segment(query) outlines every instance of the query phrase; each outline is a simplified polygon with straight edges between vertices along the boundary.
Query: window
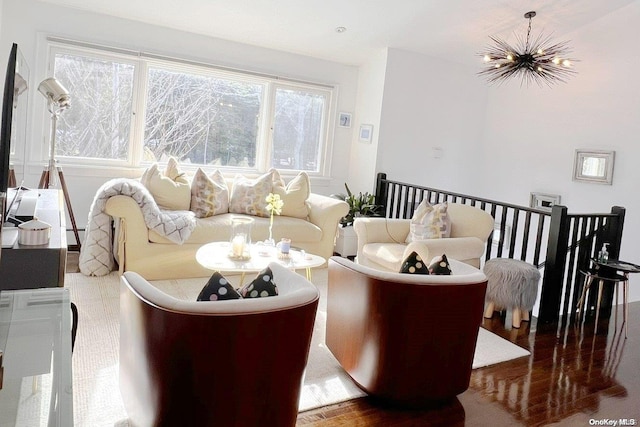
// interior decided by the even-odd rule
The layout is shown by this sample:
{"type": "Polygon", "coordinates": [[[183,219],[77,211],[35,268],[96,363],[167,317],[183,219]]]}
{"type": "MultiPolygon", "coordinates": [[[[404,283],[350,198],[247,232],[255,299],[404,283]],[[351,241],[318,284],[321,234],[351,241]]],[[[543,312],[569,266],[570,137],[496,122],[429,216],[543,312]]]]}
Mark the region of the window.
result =
{"type": "Polygon", "coordinates": [[[320,147],[312,142],[321,139],[323,133],[324,115],[326,100],[324,94],[298,90],[291,88],[276,88],[275,109],[272,166],[277,168],[318,171],[320,160],[320,147]]]}
{"type": "Polygon", "coordinates": [[[129,143],[131,139],[133,103],[133,93],[135,64],[87,55],[81,55],[59,52],[54,56],[54,74],[71,94],[71,107],[60,115],[56,135],[56,155],[67,157],[127,160],[129,143]]]}
{"type": "Polygon", "coordinates": [[[172,155],[184,163],[250,170],[261,172],[273,167],[280,169],[302,170],[315,174],[324,174],[329,167],[324,156],[328,151],[328,126],[334,88],[325,85],[304,83],[248,72],[243,72],[131,52],[100,49],[74,42],[50,41],[50,56],[54,75],[71,93],[73,106],[58,117],[56,155],[67,163],[140,165],[151,161],[163,161],[172,155]]]}
{"type": "Polygon", "coordinates": [[[148,87],[146,95],[146,109],[144,129],[144,150],[157,160],[168,155],[197,164],[211,164],[222,166],[256,167],[259,120],[264,90],[264,84],[236,81],[211,75],[201,75],[150,67],[148,73],[148,87]]]}

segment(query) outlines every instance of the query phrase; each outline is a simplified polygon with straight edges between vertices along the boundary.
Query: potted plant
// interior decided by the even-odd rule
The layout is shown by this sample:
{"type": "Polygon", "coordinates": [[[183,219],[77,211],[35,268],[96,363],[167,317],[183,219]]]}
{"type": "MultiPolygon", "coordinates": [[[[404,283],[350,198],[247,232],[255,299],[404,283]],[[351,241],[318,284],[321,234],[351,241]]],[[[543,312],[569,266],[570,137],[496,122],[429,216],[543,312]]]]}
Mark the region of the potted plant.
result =
{"type": "Polygon", "coordinates": [[[336,240],[335,252],[344,257],[355,256],[357,251],[357,238],[352,226],[356,217],[368,217],[381,215],[382,206],[375,203],[375,196],[367,192],[355,194],[351,191],[347,184],[345,183],[346,194],[340,193],[331,195],[331,197],[337,198],[346,202],[349,206],[349,211],[347,215],[340,220],[337,239],[336,240]]]}

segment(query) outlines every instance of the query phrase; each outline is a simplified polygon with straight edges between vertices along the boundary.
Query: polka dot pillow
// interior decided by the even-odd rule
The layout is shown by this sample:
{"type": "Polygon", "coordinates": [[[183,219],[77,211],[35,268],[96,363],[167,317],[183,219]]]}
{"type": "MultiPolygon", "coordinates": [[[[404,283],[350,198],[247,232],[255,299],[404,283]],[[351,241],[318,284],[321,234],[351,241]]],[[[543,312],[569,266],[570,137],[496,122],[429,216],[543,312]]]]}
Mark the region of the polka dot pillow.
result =
{"type": "Polygon", "coordinates": [[[273,281],[273,274],[270,268],[268,267],[259,273],[255,279],[250,283],[241,288],[239,291],[243,298],[258,298],[278,295],[278,291],[277,287],[273,281]]]}
{"type": "Polygon", "coordinates": [[[224,300],[239,299],[243,297],[234,289],[226,278],[222,276],[219,272],[215,272],[208,281],[197,297],[197,301],[213,301],[224,300]]]}
{"type": "Polygon", "coordinates": [[[441,256],[433,258],[428,268],[431,275],[451,275],[452,273],[451,267],[445,254],[441,256]]]}
{"type": "Polygon", "coordinates": [[[278,295],[278,291],[277,287],[273,281],[273,274],[270,268],[267,267],[259,273],[254,280],[239,290],[234,289],[228,280],[218,272],[215,272],[208,281],[197,297],[197,301],[215,301],[236,299],[265,297],[278,295]]]}
{"type": "Polygon", "coordinates": [[[416,274],[429,275],[430,273],[428,267],[417,253],[414,251],[412,251],[403,262],[401,268],[399,272],[409,274],[416,274]]]}

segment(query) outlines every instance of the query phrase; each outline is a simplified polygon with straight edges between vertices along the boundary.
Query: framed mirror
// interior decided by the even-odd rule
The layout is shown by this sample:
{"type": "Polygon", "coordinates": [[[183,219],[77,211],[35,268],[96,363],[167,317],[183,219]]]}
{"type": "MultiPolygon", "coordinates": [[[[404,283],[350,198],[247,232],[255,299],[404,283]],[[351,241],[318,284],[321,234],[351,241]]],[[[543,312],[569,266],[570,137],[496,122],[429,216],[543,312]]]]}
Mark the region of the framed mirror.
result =
{"type": "Polygon", "coordinates": [[[560,203],[561,196],[554,194],[549,194],[537,192],[530,192],[530,207],[551,212],[553,206],[560,203]]]}
{"type": "Polygon", "coordinates": [[[611,185],[612,184],[613,170],[614,165],[615,151],[593,150],[587,150],[577,149],[575,153],[573,180],[578,181],[611,185]]]}

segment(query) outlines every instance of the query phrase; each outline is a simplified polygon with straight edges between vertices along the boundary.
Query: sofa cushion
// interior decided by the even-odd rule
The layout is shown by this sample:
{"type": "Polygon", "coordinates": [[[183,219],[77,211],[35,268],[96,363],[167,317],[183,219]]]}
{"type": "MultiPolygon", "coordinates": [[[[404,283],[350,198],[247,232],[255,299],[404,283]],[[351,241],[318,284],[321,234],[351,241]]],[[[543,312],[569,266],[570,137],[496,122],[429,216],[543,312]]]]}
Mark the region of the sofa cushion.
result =
{"type": "Polygon", "coordinates": [[[267,217],[270,215],[266,208],[266,198],[272,191],[272,180],[273,174],[271,171],[255,179],[250,179],[240,174],[235,176],[230,197],[229,208],[229,212],[263,217],[267,217]]]}
{"type": "Polygon", "coordinates": [[[436,205],[431,205],[425,198],[419,205],[411,219],[410,226],[410,231],[406,239],[406,244],[418,240],[423,240],[437,238],[446,238],[450,237],[451,225],[451,221],[447,213],[448,203],[444,202],[436,205]]]}
{"type": "Polygon", "coordinates": [[[258,298],[278,295],[278,289],[276,285],[273,281],[273,275],[272,270],[268,267],[259,272],[254,280],[240,289],[239,293],[244,298],[258,298]]]}
{"type": "MultiPolygon", "coordinates": [[[[239,215],[229,213],[196,219],[196,226],[189,238],[185,243],[189,244],[203,244],[215,241],[229,241],[231,232],[231,218],[239,215]]],[[[322,239],[323,232],[317,225],[302,219],[280,216],[274,216],[273,235],[278,240],[282,237],[292,238],[292,247],[296,247],[296,242],[316,242],[322,239]]],[[[252,241],[255,242],[267,239],[269,235],[269,218],[251,217],[254,221],[252,228],[252,241]]],[[[153,243],[160,243],[173,244],[170,240],[154,231],[148,230],[148,240],[153,243]]]]}
{"type": "Polygon", "coordinates": [[[172,210],[189,210],[191,199],[191,192],[190,183],[184,173],[180,172],[177,162],[174,158],[170,158],[164,172],[161,172],[157,163],[155,163],[146,170],[140,180],[143,185],[147,188],[154,198],[159,207],[172,210]]]}
{"type": "Polygon", "coordinates": [[[198,218],[203,218],[229,212],[229,193],[227,184],[221,172],[218,169],[208,176],[201,168],[198,168],[193,178],[191,186],[191,201],[190,210],[194,212],[198,218]]]}
{"type": "Polygon", "coordinates": [[[221,300],[242,299],[241,295],[236,291],[227,279],[218,272],[214,272],[197,297],[197,301],[216,301],[221,300]]]}
{"type": "Polygon", "coordinates": [[[309,176],[306,172],[301,172],[285,185],[284,181],[277,170],[272,169],[273,177],[273,193],[278,194],[283,202],[284,202],[281,215],[286,216],[305,219],[309,216],[309,210],[307,200],[311,192],[309,176]]]}

